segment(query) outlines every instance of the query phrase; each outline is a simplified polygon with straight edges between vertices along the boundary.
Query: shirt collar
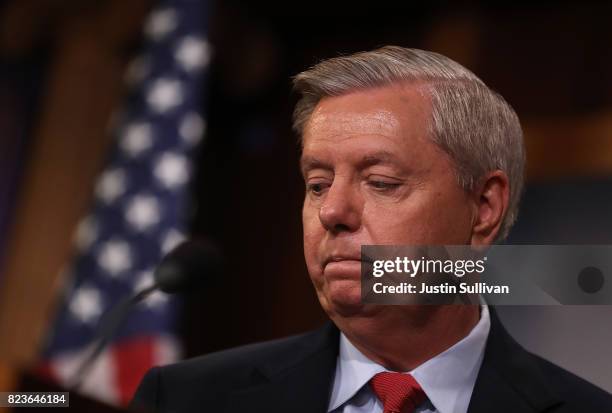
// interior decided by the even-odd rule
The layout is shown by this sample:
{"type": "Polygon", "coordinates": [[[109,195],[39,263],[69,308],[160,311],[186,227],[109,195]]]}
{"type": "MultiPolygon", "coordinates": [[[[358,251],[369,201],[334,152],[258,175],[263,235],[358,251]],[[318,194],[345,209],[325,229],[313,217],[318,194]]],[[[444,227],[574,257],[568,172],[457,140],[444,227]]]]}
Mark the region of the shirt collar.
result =
{"type": "MultiPolygon", "coordinates": [[[[490,317],[488,308],[486,304],[482,304],[480,320],[467,336],[446,350],[420,365],[410,372],[421,386],[429,399],[438,412],[443,413],[466,412],[484,354],[484,350],[490,327],[490,317]]],[[[388,370],[384,367],[370,360],[353,345],[343,333],[340,337],[339,353],[333,388],[328,411],[336,409],[351,399],[375,374],[388,370]]]]}

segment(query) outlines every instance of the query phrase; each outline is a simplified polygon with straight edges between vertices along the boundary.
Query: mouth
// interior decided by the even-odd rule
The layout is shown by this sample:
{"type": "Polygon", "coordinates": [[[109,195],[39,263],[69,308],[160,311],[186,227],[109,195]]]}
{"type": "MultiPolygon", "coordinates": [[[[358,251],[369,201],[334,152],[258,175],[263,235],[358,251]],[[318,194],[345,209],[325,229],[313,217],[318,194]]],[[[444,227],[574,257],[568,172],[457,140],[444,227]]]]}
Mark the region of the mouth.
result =
{"type": "Polygon", "coordinates": [[[373,263],[373,259],[367,256],[361,254],[349,255],[336,254],[332,254],[325,259],[322,265],[324,269],[328,264],[332,263],[341,262],[354,262],[373,263]]]}
{"type": "Polygon", "coordinates": [[[323,267],[325,267],[329,264],[331,263],[352,262],[361,262],[361,257],[353,255],[352,256],[346,255],[331,255],[324,260],[323,267]]]}
{"type": "Polygon", "coordinates": [[[325,259],[322,266],[324,274],[329,277],[338,278],[361,278],[361,271],[362,263],[371,262],[370,257],[363,257],[360,255],[354,255],[332,254],[325,259]]]}

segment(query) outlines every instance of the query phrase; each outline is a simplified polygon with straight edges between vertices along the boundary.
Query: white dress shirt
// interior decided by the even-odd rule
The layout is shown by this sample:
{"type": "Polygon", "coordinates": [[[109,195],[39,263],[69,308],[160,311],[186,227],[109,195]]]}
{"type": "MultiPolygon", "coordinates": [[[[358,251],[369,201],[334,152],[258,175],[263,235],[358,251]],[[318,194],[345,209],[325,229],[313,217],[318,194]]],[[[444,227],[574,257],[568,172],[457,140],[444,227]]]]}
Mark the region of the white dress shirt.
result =
{"type": "MultiPolygon", "coordinates": [[[[448,349],[425,362],[409,372],[421,386],[428,399],[416,408],[416,413],[466,413],[483,357],[486,343],[490,328],[490,318],[487,304],[482,304],[481,309],[480,320],[468,335],[448,349]]],[[[341,333],[339,353],[331,397],[327,413],[382,413],[383,405],[373,392],[368,383],[375,374],[389,370],[369,359],[350,342],[345,335],[341,333]]]]}

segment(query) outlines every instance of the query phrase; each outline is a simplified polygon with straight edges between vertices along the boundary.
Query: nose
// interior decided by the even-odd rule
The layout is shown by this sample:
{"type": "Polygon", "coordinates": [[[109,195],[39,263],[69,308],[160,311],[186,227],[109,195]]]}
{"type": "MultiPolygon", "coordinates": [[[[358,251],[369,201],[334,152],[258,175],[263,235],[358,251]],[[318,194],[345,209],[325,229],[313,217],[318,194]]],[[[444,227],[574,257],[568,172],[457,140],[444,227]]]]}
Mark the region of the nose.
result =
{"type": "Polygon", "coordinates": [[[328,190],[324,200],[319,210],[319,218],[324,228],[333,233],[348,232],[354,232],[361,226],[361,205],[359,194],[351,188],[350,183],[336,179],[328,190]]]}

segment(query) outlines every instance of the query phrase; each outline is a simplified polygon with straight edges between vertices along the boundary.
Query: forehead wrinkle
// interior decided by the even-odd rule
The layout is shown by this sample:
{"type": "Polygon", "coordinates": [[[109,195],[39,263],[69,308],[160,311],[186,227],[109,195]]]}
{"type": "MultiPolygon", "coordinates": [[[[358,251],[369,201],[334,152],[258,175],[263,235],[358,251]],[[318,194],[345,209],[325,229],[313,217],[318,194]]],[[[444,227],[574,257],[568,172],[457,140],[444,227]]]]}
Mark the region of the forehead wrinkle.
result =
{"type": "Polygon", "coordinates": [[[339,135],[378,135],[387,136],[397,134],[402,126],[394,113],[383,109],[365,112],[344,110],[327,112],[324,108],[318,108],[313,115],[304,134],[319,137],[336,137],[339,135]]]}

